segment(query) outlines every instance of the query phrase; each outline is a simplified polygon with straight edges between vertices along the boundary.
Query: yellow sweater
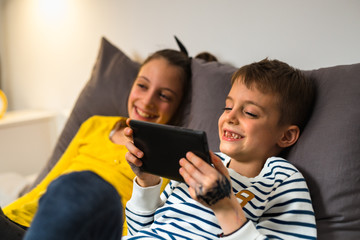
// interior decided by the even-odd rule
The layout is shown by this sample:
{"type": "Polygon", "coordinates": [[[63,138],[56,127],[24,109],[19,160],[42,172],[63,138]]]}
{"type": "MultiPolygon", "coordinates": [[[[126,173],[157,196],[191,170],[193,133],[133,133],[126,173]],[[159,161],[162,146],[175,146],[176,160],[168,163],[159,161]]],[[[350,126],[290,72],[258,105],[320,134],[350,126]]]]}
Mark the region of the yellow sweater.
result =
{"type": "MultiPolygon", "coordinates": [[[[117,122],[127,120],[123,117],[113,117],[95,116],[90,118],[82,124],[78,132],[69,145],[67,149],[57,163],[44,179],[31,191],[7,206],[3,210],[6,216],[12,220],[24,226],[29,227],[38,207],[38,201],[45,192],[49,184],[60,175],[76,171],[83,171],[88,170],[93,171],[115,187],[121,197],[122,205],[125,209],[126,203],[130,198],[132,193],[133,179],[135,175],[126,161],[125,156],[127,150],[125,146],[114,144],[110,139],[110,134],[117,122]]],[[[169,181],[164,179],[163,188],[169,181]]],[[[124,233],[126,233],[126,224],[124,221],[124,233]]]]}

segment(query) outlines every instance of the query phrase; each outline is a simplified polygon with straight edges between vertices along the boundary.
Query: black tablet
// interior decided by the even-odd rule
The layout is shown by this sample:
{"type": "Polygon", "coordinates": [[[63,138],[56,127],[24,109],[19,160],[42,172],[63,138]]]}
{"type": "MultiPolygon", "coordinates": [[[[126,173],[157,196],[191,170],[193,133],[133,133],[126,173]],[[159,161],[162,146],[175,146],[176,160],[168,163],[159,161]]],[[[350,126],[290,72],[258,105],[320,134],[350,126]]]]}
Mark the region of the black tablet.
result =
{"type": "Polygon", "coordinates": [[[211,164],[206,134],[204,131],[193,130],[184,128],[135,120],[130,120],[130,126],[133,130],[133,138],[135,146],[144,152],[144,157],[141,159],[143,163],[141,169],[146,172],[177,181],[184,181],[179,172],[179,160],[185,156],[187,152],[191,151],[208,163],[211,164]]]}

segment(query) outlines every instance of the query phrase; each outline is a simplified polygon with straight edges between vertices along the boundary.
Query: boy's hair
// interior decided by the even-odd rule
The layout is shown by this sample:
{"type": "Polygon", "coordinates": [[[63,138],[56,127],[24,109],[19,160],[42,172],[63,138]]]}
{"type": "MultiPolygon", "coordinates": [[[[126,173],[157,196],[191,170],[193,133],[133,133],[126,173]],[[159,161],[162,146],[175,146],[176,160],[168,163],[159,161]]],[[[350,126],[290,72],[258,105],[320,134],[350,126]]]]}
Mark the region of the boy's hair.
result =
{"type": "Polygon", "coordinates": [[[254,87],[264,94],[274,94],[278,99],[278,103],[280,111],[279,125],[286,124],[297,125],[302,133],[302,131],[311,113],[315,97],[315,89],[313,81],[305,77],[301,71],[292,67],[285,63],[278,60],[268,60],[267,58],[262,61],[243,66],[232,76],[231,85],[236,81],[240,81],[250,89],[254,87]]]}

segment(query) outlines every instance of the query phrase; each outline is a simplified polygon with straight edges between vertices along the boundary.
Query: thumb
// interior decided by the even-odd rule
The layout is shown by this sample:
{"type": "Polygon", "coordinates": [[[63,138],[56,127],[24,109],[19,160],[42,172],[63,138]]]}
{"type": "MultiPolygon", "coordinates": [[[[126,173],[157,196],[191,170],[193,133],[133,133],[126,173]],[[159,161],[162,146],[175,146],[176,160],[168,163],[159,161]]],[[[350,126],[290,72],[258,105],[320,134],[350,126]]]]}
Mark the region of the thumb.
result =
{"type": "Polygon", "coordinates": [[[210,152],[210,156],[213,164],[215,168],[216,169],[223,175],[227,177],[228,178],[229,178],[229,174],[227,169],[224,165],[220,158],[211,151],[210,152]]]}

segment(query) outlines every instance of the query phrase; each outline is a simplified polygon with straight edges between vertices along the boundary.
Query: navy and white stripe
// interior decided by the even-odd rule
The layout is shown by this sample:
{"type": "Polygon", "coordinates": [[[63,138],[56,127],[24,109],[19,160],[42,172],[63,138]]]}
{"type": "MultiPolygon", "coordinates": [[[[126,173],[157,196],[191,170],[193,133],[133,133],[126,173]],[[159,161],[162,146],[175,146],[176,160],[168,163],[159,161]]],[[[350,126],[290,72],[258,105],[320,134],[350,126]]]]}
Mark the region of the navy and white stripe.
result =
{"type": "MultiPolygon", "coordinates": [[[[281,158],[273,157],[268,159],[259,175],[253,179],[242,176],[229,168],[233,189],[235,194],[243,190],[249,191],[255,196],[242,208],[250,221],[238,231],[223,239],[316,239],[316,233],[315,218],[307,185],[301,173],[293,165],[281,158]]],[[[189,194],[187,184],[171,181],[159,198],[160,192],[160,187],[153,188],[150,195],[147,188],[141,188],[134,183],[134,190],[132,199],[127,203],[126,214],[128,226],[128,239],[218,239],[217,235],[222,232],[217,220],[211,209],[205,207],[192,199],[189,194]]],[[[219,153],[225,165],[230,161],[229,156],[219,153]]],[[[239,197],[239,204],[243,201],[239,197]]]]}

